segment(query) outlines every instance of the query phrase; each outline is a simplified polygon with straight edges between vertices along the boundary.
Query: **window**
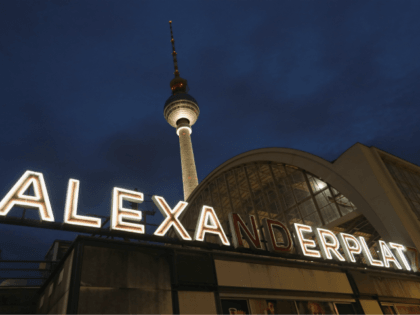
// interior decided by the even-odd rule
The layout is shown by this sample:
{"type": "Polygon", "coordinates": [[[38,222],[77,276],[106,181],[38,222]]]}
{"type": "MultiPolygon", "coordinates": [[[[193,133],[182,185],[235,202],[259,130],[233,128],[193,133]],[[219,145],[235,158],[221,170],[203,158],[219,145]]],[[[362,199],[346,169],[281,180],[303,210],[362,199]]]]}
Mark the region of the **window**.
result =
{"type": "MultiPolygon", "coordinates": [[[[294,166],[266,161],[241,164],[228,170],[209,181],[190,203],[195,205],[200,210],[203,204],[214,208],[227,235],[229,235],[228,218],[227,214],[232,211],[238,213],[242,216],[255,215],[258,227],[261,227],[263,218],[280,219],[290,228],[296,223],[302,223],[317,227],[326,225],[357,209],[346,197],[330,185],[314,175],[294,166]]],[[[196,220],[184,218],[180,220],[188,230],[195,230],[196,220]]],[[[206,242],[218,241],[217,237],[206,236],[206,242]]]]}
{"type": "Polygon", "coordinates": [[[52,282],[49,287],[48,297],[49,296],[51,296],[53,291],[53,287],[54,285],[52,282]]]}
{"type": "Polygon", "coordinates": [[[335,306],[338,314],[356,314],[356,312],[354,308],[353,304],[347,303],[335,303],[335,306]]]}
{"type": "Polygon", "coordinates": [[[62,281],[63,280],[64,268],[63,268],[60,273],[59,276],[58,283],[59,285],[62,281]]]}
{"type": "Polygon", "coordinates": [[[44,295],[42,295],[42,296],[39,303],[39,307],[40,309],[43,305],[44,301],[44,295]]]}

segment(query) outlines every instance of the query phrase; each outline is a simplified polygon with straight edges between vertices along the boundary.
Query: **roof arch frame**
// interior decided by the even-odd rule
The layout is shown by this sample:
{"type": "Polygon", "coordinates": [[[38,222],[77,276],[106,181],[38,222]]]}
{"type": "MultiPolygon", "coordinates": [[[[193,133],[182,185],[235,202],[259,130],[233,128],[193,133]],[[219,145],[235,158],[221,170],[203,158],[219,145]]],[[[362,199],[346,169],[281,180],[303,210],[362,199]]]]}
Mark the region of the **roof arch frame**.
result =
{"type": "Polygon", "coordinates": [[[226,161],[211,172],[197,187],[191,194],[187,201],[191,201],[214,179],[223,173],[233,168],[247,163],[267,161],[285,164],[298,167],[318,177],[332,186],[349,199],[352,203],[356,205],[358,211],[364,215],[384,240],[389,241],[396,241],[391,236],[388,229],[379,217],[377,213],[357,188],[348,182],[334,164],[324,159],[317,156],[300,150],[285,148],[263,148],[245,152],[234,157],[226,161]]]}

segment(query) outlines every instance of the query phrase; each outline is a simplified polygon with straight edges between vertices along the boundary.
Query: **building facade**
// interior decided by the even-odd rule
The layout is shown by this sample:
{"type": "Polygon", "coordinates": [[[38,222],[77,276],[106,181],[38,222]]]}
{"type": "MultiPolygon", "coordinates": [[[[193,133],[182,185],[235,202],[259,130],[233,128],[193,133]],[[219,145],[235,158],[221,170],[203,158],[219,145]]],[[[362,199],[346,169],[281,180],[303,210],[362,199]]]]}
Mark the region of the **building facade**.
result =
{"type": "MultiPolygon", "coordinates": [[[[222,164],[206,177],[189,196],[186,214],[181,220],[191,236],[194,231],[200,207],[207,205],[213,207],[232,245],[232,235],[228,225],[228,214],[254,215],[263,244],[267,244],[262,226],[262,219],[268,218],[280,221],[291,228],[294,223],[301,223],[316,228],[325,228],[337,233],[343,232],[364,237],[374,258],[379,259],[377,241],[402,243],[408,248],[405,253],[411,264],[411,271],[369,266],[361,255],[355,263],[331,261],[301,256],[296,251],[280,254],[264,250],[257,252],[252,249],[218,245],[216,236],[207,234],[204,242],[177,242],[167,237],[164,244],[110,240],[78,236],[50,277],[40,289],[37,298],[37,313],[137,313],[192,314],[403,314],[420,312],[420,280],[418,268],[420,183],[419,167],[376,148],[355,144],[333,162],[329,162],[313,155],[297,150],[272,148],[250,151],[235,157],[222,164]]],[[[281,243],[283,235],[277,234],[278,239],[281,243]]]]}
{"type": "MultiPolygon", "coordinates": [[[[100,219],[77,216],[77,204],[70,202],[66,213],[67,225],[59,225],[50,215],[48,228],[74,231],[93,233],[91,237],[78,236],[62,257],[51,250],[50,260],[58,260],[48,278],[36,292],[27,308],[20,308],[24,312],[59,314],[264,314],[420,314],[420,278],[418,256],[420,245],[420,168],[377,148],[356,144],[332,162],[302,151],[279,148],[269,148],[250,151],[228,160],[213,171],[199,185],[191,141],[192,125],[197,121],[200,111],[196,100],[188,94],[187,81],[180,77],[171,26],[172,53],[175,73],[170,85],[172,94],[165,103],[163,115],[179,136],[185,207],[164,210],[170,223],[159,236],[147,237],[138,208],[127,209],[122,206],[124,196],[134,203],[143,201],[143,193],[114,188],[110,230],[104,233],[100,219]],[[353,245],[360,241],[364,248],[345,245],[337,240],[344,234],[354,238],[353,245]],[[332,252],[336,257],[349,256],[346,250],[353,253],[353,260],[327,258],[332,252]],[[307,230],[306,240],[295,230],[299,225],[307,230]],[[329,243],[321,238],[320,229],[329,234],[329,243]],[[283,229],[270,230],[267,222],[275,223],[283,229]],[[238,220],[250,218],[250,223],[238,227],[238,220]],[[121,240],[92,237],[101,233],[121,240]],[[175,239],[180,231],[176,226],[186,228],[182,237],[175,239]],[[320,255],[306,255],[308,247],[320,255]],[[129,235],[127,226],[138,235],[129,235]],[[131,217],[135,222],[123,221],[131,217]]],[[[0,292],[4,302],[13,295],[12,288],[0,292]]],[[[77,188],[73,188],[68,195],[71,202],[77,188]]],[[[9,224],[21,224],[21,220],[9,219],[9,224]]],[[[32,172],[33,179],[42,178],[42,174],[32,172]]],[[[10,308],[8,312],[18,312],[19,308],[10,308]]],[[[15,193],[9,193],[8,205],[15,193]]],[[[3,217],[11,209],[5,207],[3,217]]],[[[17,197],[24,199],[16,190],[17,197]]],[[[39,226],[32,222],[28,226],[39,226]]]]}

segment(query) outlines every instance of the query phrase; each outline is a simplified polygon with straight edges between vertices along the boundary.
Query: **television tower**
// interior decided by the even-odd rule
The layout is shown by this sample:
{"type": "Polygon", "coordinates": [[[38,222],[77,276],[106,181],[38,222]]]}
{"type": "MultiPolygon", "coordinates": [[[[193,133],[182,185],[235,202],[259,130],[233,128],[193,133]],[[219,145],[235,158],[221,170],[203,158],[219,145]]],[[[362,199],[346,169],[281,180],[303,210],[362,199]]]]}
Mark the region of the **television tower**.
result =
{"type": "Polygon", "coordinates": [[[195,123],[198,118],[200,111],[196,100],[188,94],[187,82],[188,81],[180,77],[178,67],[172,28],[172,21],[169,21],[171,34],[172,52],[175,72],[174,73],[174,77],[170,82],[170,86],[172,94],[165,103],[164,110],[164,116],[167,122],[172,126],[176,128],[176,132],[179,137],[183,183],[184,195],[185,202],[198,184],[197,174],[192,146],[191,137],[192,130],[191,126],[195,123]]]}

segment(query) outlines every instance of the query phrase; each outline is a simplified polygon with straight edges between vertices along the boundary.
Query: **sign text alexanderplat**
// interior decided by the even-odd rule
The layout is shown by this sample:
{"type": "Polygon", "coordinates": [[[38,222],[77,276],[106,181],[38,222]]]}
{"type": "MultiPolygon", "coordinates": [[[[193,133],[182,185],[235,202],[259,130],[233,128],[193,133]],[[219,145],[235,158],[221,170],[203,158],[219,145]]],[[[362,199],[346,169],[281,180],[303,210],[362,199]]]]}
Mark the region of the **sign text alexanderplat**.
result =
{"type": "MultiPolygon", "coordinates": [[[[262,223],[264,236],[267,242],[266,249],[271,252],[287,253],[292,251],[295,243],[297,252],[303,256],[352,263],[356,263],[356,255],[362,255],[369,266],[373,266],[411,271],[411,264],[404,253],[406,249],[404,245],[392,242],[378,241],[379,259],[374,258],[363,236],[356,237],[350,234],[342,233],[336,234],[329,230],[322,228],[313,228],[305,224],[294,223],[293,227],[294,243],[288,228],[280,221],[264,218],[262,223]],[[283,242],[279,241],[276,231],[281,233],[283,242]],[[314,234],[318,244],[310,237],[314,234]]],[[[204,241],[206,234],[216,235],[223,246],[231,246],[235,248],[245,247],[244,238],[251,248],[257,251],[265,250],[259,235],[259,230],[254,216],[241,217],[238,213],[230,213],[228,217],[232,238],[232,245],[229,241],[215,211],[212,207],[203,205],[197,221],[195,232],[192,238],[180,221],[186,211],[187,202],[181,201],[172,209],[166,202],[164,198],[159,196],[153,196],[152,200],[165,218],[155,231],[153,235],[164,237],[172,227],[178,238],[184,241],[204,241]]],[[[0,202],[0,216],[6,216],[14,206],[38,209],[42,221],[54,222],[54,217],[44,179],[43,174],[27,170],[0,202]],[[25,194],[29,187],[33,187],[33,196],[25,194]]],[[[123,200],[141,204],[144,199],[143,193],[135,191],[113,187],[110,223],[110,229],[133,233],[145,234],[145,226],[141,223],[143,213],[139,210],[123,208],[123,200]]],[[[84,226],[96,229],[101,227],[101,219],[77,214],[79,190],[79,180],[69,179],[64,214],[64,224],[84,226]]]]}

